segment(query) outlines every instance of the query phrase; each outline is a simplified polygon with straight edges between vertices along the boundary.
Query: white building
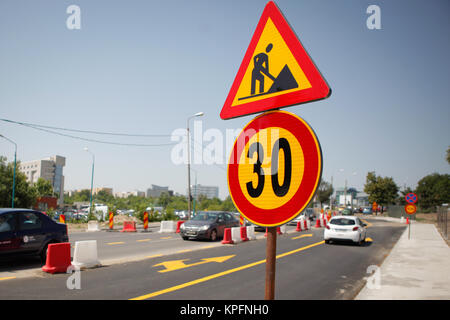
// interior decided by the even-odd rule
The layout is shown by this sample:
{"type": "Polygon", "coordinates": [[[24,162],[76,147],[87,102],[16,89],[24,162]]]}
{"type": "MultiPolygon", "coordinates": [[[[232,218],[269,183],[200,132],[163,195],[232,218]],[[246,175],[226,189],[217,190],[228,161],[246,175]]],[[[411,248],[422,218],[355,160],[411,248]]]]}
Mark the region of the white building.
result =
{"type": "Polygon", "coordinates": [[[37,182],[40,177],[48,181],[52,184],[54,193],[59,195],[57,203],[58,203],[58,206],[63,206],[64,202],[64,183],[63,168],[65,165],[65,157],[55,155],[55,156],[39,160],[24,162],[20,164],[19,170],[25,174],[27,178],[27,181],[33,184],[37,182]]]}
{"type": "Polygon", "coordinates": [[[198,184],[197,185],[193,185],[191,189],[191,195],[197,199],[201,195],[205,195],[208,199],[217,198],[219,197],[219,187],[217,186],[206,186],[198,184]]]}

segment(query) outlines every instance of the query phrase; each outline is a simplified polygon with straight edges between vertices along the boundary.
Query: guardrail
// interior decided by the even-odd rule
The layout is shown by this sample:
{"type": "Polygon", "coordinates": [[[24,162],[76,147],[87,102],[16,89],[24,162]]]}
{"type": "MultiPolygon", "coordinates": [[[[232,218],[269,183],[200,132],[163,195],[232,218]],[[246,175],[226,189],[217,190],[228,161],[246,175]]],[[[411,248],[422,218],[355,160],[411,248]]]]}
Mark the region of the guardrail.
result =
{"type": "Polygon", "coordinates": [[[445,239],[448,239],[448,232],[450,219],[449,218],[449,214],[450,212],[449,207],[445,206],[440,206],[442,207],[437,207],[437,225],[445,239]]]}

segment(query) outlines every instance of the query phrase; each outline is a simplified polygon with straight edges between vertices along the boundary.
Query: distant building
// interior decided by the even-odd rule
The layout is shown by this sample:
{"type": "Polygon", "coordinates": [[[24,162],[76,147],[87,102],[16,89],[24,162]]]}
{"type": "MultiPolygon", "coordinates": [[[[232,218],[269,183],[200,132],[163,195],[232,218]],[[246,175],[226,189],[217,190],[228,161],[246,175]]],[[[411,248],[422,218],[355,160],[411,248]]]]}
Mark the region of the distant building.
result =
{"type": "Polygon", "coordinates": [[[131,196],[145,197],[145,192],[143,191],[139,191],[135,190],[137,191],[125,192],[118,192],[114,193],[114,196],[117,198],[129,198],[127,197],[131,196]]]}
{"type": "Polygon", "coordinates": [[[160,197],[162,193],[166,193],[170,195],[173,195],[173,191],[169,190],[169,187],[164,187],[152,184],[151,187],[152,188],[147,189],[147,194],[146,192],[147,197],[154,197],[152,198],[160,197]]]}
{"type": "MultiPolygon", "coordinates": [[[[198,198],[201,194],[202,195],[206,196],[208,199],[217,198],[219,197],[219,187],[217,186],[206,186],[198,184],[197,185],[193,185],[191,188],[191,193],[192,197],[198,198]]],[[[187,195],[188,193],[188,189],[186,193],[187,195]]]]}
{"type": "Polygon", "coordinates": [[[367,194],[363,192],[358,192],[356,195],[356,206],[361,207],[365,207],[369,206],[369,203],[368,194],[367,194]]]}
{"type": "Polygon", "coordinates": [[[103,188],[97,188],[93,189],[93,194],[96,195],[101,191],[106,192],[108,194],[113,195],[113,189],[111,188],[101,187],[103,188]]]}
{"type": "Polygon", "coordinates": [[[65,157],[55,155],[55,156],[39,160],[24,162],[20,164],[19,170],[25,174],[27,178],[27,181],[33,184],[37,182],[40,177],[48,181],[52,184],[54,193],[58,195],[58,206],[63,206],[64,200],[64,183],[63,168],[65,165],[65,157]]]}

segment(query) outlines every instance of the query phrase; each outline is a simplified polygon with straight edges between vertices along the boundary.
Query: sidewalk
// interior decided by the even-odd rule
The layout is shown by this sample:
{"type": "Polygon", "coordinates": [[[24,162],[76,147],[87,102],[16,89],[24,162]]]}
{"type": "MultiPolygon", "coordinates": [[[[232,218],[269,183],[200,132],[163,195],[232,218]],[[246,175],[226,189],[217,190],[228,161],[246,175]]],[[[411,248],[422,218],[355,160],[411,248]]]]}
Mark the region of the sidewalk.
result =
{"type": "Polygon", "coordinates": [[[431,299],[442,300],[450,300],[450,249],[433,224],[413,223],[411,226],[411,238],[408,240],[408,227],[405,231],[379,269],[381,282],[379,288],[370,289],[369,281],[366,285],[356,297],[355,300],[402,300],[406,299],[419,300],[427,300],[431,299]]]}

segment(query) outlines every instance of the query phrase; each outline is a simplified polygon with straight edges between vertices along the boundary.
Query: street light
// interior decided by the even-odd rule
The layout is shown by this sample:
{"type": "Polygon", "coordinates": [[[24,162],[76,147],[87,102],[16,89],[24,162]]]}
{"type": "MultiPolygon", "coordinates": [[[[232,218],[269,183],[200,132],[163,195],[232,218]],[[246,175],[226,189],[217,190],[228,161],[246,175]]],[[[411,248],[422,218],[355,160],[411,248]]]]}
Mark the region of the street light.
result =
{"type": "Polygon", "coordinates": [[[188,179],[188,219],[190,219],[191,215],[191,194],[190,175],[190,136],[189,123],[190,119],[191,119],[195,117],[203,116],[204,114],[203,112],[199,112],[187,118],[187,141],[188,157],[187,161],[188,179]]]}
{"type": "Polygon", "coordinates": [[[12,197],[12,208],[14,208],[15,189],[16,171],[16,159],[17,149],[17,145],[15,142],[0,134],[0,138],[1,137],[14,144],[15,148],[14,157],[14,163],[13,176],[13,180],[12,197]]]}
{"type": "Polygon", "coordinates": [[[95,156],[86,146],[83,150],[91,154],[93,159],[92,162],[92,170],[91,181],[90,198],[90,205],[89,214],[93,213],[92,212],[92,200],[93,186],[94,170],[95,156]]]}

